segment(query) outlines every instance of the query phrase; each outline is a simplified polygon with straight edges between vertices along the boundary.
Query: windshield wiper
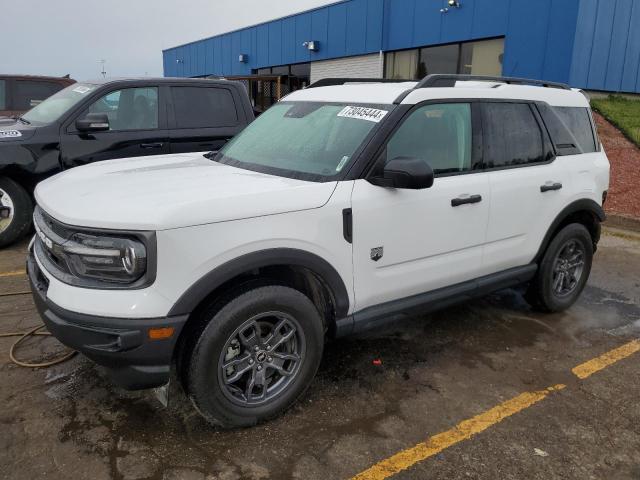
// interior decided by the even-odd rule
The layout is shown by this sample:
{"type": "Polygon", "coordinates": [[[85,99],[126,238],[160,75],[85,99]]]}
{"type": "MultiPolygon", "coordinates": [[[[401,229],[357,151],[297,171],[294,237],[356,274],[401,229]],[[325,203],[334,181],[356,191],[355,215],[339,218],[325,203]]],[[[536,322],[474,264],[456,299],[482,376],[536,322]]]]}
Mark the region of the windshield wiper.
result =
{"type": "Polygon", "coordinates": [[[31,125],[31,122],[27,120],[20,116],[17,117],[17,121],[18,120],[27,125],[31,125]]]}

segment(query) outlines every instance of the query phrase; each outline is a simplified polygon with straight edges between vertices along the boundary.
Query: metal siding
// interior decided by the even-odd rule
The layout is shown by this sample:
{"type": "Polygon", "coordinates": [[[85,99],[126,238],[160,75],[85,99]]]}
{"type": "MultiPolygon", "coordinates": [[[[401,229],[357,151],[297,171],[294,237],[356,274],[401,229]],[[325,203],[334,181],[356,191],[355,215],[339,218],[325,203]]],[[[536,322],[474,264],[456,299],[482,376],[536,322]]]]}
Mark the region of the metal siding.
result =
{"type": "Polygon", "coordinates": [[[544,60],[549,22],[551,0],[537,0],[533,3],[529,0],[511,0],[508,25],[506,35],[503,74],[510,76],[518,76],[534,78],[542,78],[544,60]]]}
{"type": "Polygon", "coordinates": [[[346,24],[345,55],[354,55],[366,51],[367,12],[367,0],[354,0],[346,4],[346,24]]]}
{"type": "Polygon", "coordinates": [[[333,57],[334,58],[345,56],[346,54],[347,9],[345,4],[340,4],[328,9],[328,41],[326,50],[329,58],[333,57]]]}
{"type": "Polygon", "coordinates": [[[614,17],[609,58],[605,79],[604,89],[608,90],[617,91],[621,90],[623,72],[630,29],[630,24],[633,0],[618,0],[614,17]]]}
{"type": "Polygon", "coordinates": [[[270,23],[269,24],[269,30],[268,63],[271,66],[283,65],[282,56],[282,21],[275,21],[270,23]]]}
{"type": "Polygon", "coordinates": [[[582,87],[586,87],[594,39],[596,15],[598,0],[581,0],[578,15],[574,47],[571,64],[570,77],[570,84],[582,87]]]}
{"type": "Polygon", "coordinates": [[[214,40],[214,73],[218,75],[222,75],[223,70],[222,49],[222,38],[217,36],[214,40]]]}
{"type": "Polygon", "coordinates": [[[257,69],[265,66],[269,66],[269,28],[268,23],[264,25],[259,25],[257,28],[257,69]]]}
{"type": "Polygon", "coordinates": [[[541,79],[552,81],[565,82],[569,82],[570,68],[570,63],[568,60],[572,55],[574,42],[576,31],[576,22],[579,5],[579,0],[552,0],[551,9],[553,13],[550,17],[544,59],[545,59],[541,79]]]}
{"type": "Polygon", "coordinates": [[[502,36],[506,33],[508,21],[510,0],[474,0],[475,6],[473,23],[471,33],[472,38],[485,38],[502,36]]]}
{"type": "Polygon", "coordinates": [[[366,52],[375,52],[383,49],[384,21],[384,0],[368,0],[367,3],[366,26],[366,52]]]}
{"type": "Polygon", "coordinates": [[[283,64],[288,64],[297,63],[296,54],[296,48],[302,48],[302,46],[297,44],[296,39],[296,21],[295,17],[284,18],[282,22],[282,58],[283,64]]]}
{"type": "Polygon", "coordinates": [[[327,45],[328,47],[328,28],[329,8],[322,8],[311,12],[311,30],[312,38],[308,39],[319,42],[319,48],[317,52],[310,52],[310,57],[312,61],[315,60],[324,59],[328,58],[327,45]]]}
{"type": "Polygon", "coordinates": [[[231,38],[231,73],[234,75],[239,75],[244,73],[243,68],[242,69],[243,64],[238,61],[238,58],[242,50],[242,33],[240,31],[232,33],[231,38]]]}
{"type": "Polygon", "coordinates": [[[595,25],[594,40],[591,56],[590,66],[587,81],[587,88],[600,90],[604,89],[608,62],[611,49],[611,39],[615,12],[618,2],[615,0],[600,0],[597,9],[597,16],[595,25]]]}
{"type": "MultiPolygon", "coordinates": [[[[413,33],[415,13],[415,6],[416,0],[385,0],[385,24],[386,41],[384,47],[385,50],[392,50],[405,49],[413,46],[414,31],[413,33]]],[[[425,0],[418,0],[422,2],[425,0]]]]}
{"type": "Polygon", "coordinates": [[[627,92],[631,92],[635,91],[640,92],[640,80],[638,76],[640,65],[640,3],[636,0],[633,4],[632,11],[630,17],[630,30],[626,50],[625,62],[623,68],[621,90],[627,92]]]}
{"type": "Polygon", "coordinates": [[[296,63],[299,63],[309,61],[310,57],[310,52],[301,45],[306,41],[312,40],[311,19],[311,15],[306,15],[300,15],[295,17],[296,21],[296,63]]]}
{"type": "Polygon", "coordinates": [[[440,11],[441,5],[444,5],[445,0],[439,1],[419,1],[415,6],[415,14],[413,20],[413,29],[414,33],[412,43],[418,46],[440,43],[441,33],[442,29],[443,15],[440,11]]]}
{"type": "Polygon", "coordinates": [[[471,2],[461,2],[461,8],[450,8],[447,14],[441,14],[442,18],[442,26],[440,43],[447,43],[464,41],[472,38],[472,33],[474,21],[474,12],[476,8],[476,1],[471,2]]]}

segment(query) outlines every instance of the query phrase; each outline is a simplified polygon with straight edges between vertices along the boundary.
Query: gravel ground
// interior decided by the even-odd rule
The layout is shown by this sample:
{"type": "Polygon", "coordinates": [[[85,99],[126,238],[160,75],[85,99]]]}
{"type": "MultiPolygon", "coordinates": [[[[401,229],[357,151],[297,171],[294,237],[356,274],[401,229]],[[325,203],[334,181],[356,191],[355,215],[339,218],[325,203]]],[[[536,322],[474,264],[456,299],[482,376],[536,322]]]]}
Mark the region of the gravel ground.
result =
{"type": "Polygon", "coordinates": [[[607,213],[640,219],[640,150],[617,129],[600,115],[594,112],[599,135],[611,164],[611,182],[606,207],[607,213]]]}

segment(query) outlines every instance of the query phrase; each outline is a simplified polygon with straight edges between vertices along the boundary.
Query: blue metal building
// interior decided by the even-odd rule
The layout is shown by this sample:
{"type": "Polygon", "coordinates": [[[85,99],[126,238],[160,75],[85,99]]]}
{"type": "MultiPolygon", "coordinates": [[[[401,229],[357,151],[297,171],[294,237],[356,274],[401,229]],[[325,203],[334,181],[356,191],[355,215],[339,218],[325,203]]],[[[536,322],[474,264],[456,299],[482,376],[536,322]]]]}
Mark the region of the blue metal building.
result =
{"type": "Polygon", "coordinates": [[[499,74],[565,82],[575,87],[593,90],[640,93],[640,0],[459,0],[451,7],[449,0],[347,0],[331,5],[168,49],[163,52],[165,76],[189,77],[213,75],[222,76],[243,76],[261,74],[307,75],[309,82],[325,76],[354,76],[419,77],[427,73],[466,73],[499,74]]]}

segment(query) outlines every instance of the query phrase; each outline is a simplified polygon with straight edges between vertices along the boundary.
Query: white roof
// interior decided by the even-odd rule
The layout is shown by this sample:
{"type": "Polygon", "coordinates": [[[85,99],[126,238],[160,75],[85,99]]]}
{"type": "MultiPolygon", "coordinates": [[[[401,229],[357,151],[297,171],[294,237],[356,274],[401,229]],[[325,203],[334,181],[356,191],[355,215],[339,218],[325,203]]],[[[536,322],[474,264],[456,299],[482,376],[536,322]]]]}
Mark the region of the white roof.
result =
{"type": "MultiPolygon", "coordinates": [[[[493,82],[459,81],[455,87],[435,88],[424,88],[413,90],[402,100],[401,104],[414,104],[429,100],[442,99],[504,99],[534,101],[543,101],[554,106],[577,107],[589,107],[589,101],[581,91],[575,89],[569,90],[553,88],[523,85],[515,85],[493,82]]],[[[402,83],[350,83],[345,85],[310,88],[296,91],[286,97],[286,101],[305,101],[376,104],[392,104],[400,95],[416,86],[418,82],[404,82],[402,83]]]]}

